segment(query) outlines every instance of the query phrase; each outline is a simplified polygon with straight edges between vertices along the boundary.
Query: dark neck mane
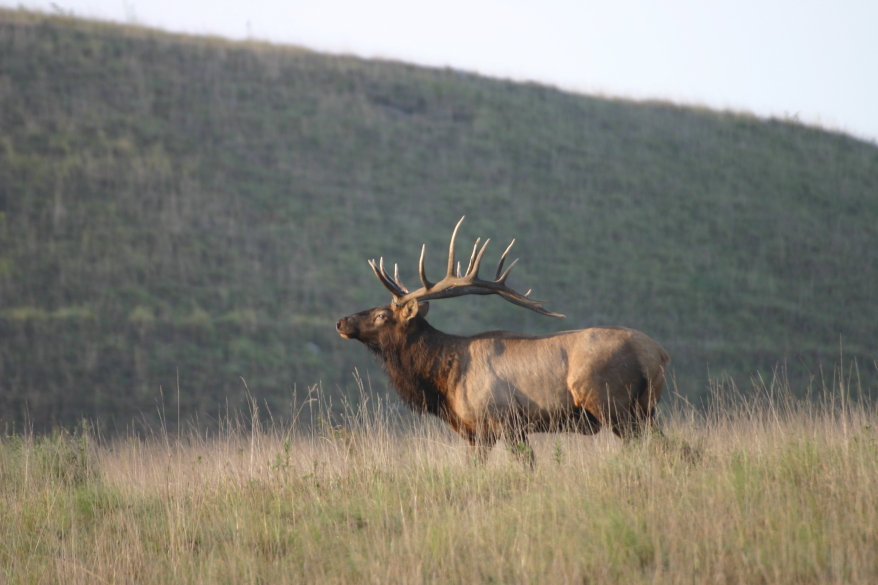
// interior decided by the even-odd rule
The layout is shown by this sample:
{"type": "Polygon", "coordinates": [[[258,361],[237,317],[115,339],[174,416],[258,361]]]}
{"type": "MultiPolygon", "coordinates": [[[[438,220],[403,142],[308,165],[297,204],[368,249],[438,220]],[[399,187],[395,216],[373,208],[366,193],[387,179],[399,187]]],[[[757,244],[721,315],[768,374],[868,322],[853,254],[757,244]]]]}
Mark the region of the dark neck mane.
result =
{"type": "Polygon", "coordinates": [[[382,364],[401,400],[415,412],[426,412],[445,419],[451,414],[445,403],[450,383],[456,376],[457,361],[453,350],[459,339],[437,330],[423,320],[406,339],[401,339],[370,348],[382,364]]]}

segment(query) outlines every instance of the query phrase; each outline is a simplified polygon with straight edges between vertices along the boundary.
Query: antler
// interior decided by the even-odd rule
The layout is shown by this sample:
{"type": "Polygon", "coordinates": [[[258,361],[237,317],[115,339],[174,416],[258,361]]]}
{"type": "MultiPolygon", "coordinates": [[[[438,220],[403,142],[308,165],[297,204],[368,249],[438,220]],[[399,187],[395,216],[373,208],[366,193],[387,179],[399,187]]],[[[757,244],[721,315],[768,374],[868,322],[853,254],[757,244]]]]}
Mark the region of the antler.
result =
{"type": "Polygon", "coordinates": [[[431,283],[426,277],[424,265],[425,244],[422,248],[419,264],[419,275],[423,287],[411,292],[402,285],[396,269],[393,280],[385,271],[382,258],[376,263],[373,258],[369,263],[378,278],[393,295],[393,304],[400,307],[416,298],[419,302],[436,299],[456,297],[471,294],[482,295],[495,294],[499,295],[509,302],[547,316],[564,317],[563,315],[543,309],[541,305],[545,302],[529,298],[530,290],[523,295],[505,285],[505,281],[518,260],[513,261],[504,272],[503,264],[515,240],[513,240],[501,256],[493,281],[482,280],[478,274],[483,255],[490,239],[485,240],[484,244],[479,248],[480,237],[476,241],[466,271],[461,276],[459,262],[455,273],[455,256],[454,249],[457,232],[465,216],[460,219],[451,236],[446,274],[444,278],[436,283],[431,283]]]}

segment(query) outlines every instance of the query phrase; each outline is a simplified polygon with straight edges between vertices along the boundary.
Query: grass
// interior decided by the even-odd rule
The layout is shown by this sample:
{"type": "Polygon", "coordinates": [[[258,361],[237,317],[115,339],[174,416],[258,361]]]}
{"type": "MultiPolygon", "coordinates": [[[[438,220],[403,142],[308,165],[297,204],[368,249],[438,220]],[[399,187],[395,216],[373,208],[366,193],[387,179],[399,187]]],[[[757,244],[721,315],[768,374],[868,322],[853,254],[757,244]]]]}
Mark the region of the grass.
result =
{"type": "Polygon", "coordinates": [[[667,441],[654,437],[627,446],[605,431],[592,438],[558,434],[536,436],[537,469],[527,472],[506,449],[496,448],[486,466],[474,465],[463,442],[433,419],[410,419],[378,400],[330,421],[326,405],[306,403],[313,425],[262,425],[254,403],[249,417],[227,417],[215,432],[131,432],[127,438],[105,441],[87,427],[43,437],[8,433],[0,442],[0,581],[7,583],[304,583],[875,583],[878,579],[878,414],[873,404],[851,401],[841,387],[809,401],[795,399],[785,385],[759,385],[745,396],[726,383],[716,383],[710,407],[696,410],[682,401],[662,413],[667,441]]]}

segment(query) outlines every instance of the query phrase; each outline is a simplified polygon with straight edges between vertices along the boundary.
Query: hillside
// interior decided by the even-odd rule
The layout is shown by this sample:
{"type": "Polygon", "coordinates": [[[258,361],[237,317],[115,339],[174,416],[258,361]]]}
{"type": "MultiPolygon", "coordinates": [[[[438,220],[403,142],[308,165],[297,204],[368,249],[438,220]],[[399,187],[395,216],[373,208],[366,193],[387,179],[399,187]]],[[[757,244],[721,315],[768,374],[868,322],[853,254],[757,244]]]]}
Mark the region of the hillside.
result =
{"type": "Polygon", "coordinates": [[[206,420],[247,395],[242,376],[255,397],[282,417],[292,398],[318,382],[340,398],[353,383],[354,368],[383,392],[385,380],[360,344],[339,339],[333,327],[339,317],[389,301],[364,261],[377,256],[399,263],[403,279],[414,282],[420,245],[427,243],[429,273],[438,274],[453,224],[465,213],[460,252],[477,236],[492,238],[489,263],[516,237],[515,257],[522,257],[509,284],[548,300],[547,308],[567,314],[565,321],[547,319],[490,297],[434,302],[430,323],[456,334],[503,327],[535,333],[610,323],[638,328],[661,342],[672,355],[677,390],[692,400],[706,392],[708,376],[732,375],[743,389],[751,377],[784,368],[797,390],[807,392],[809,378],[830,378],[842,354],[845,370],[869,392],[876,392],[878,260],[878,147],[795,123],[661,104],[602,99],[438,69],[319,54],[296,48],[174,35],[143,29],[0,9],[0,421],[70,422],[84,415],[118,428],[179,396],[181,411],[206,420]]]}

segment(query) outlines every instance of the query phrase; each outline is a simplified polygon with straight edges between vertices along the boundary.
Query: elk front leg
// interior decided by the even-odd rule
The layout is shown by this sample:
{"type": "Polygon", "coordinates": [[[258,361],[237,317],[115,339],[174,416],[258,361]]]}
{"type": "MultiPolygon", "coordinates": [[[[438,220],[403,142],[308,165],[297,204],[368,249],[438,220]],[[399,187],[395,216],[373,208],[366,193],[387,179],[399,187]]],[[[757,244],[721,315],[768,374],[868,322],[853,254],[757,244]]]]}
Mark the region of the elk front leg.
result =
{"type": "Polygon", "coordinates": [[[467,437],[473,456],[475,462],[480,465],[484,465],[487,461],[491,450],[496,442],[496,437],[489,435],[489,436],[473,434],[467,437]]]}
{"type": "Polygon", "coordinates": [[[458,419],[453,419],[448,423],[454,431],[469,443],[474,462],[478,464],[485,464],[491,451],[497,440],[497,433],[492,430],[490,426],[484,423],[479,425],[462,425],[458,419]]]}
{"type": "Polygon", "coordinates": [[[534,469],[535,459],[533,449],[529,444],[526,431],[522,428],[515,426],[506,429],[505,437],[512,455],[523,464],[527,464],[530,469],[534,469]]]}

